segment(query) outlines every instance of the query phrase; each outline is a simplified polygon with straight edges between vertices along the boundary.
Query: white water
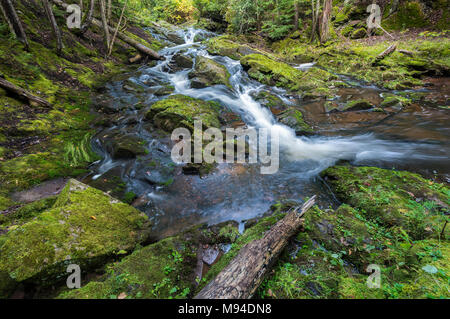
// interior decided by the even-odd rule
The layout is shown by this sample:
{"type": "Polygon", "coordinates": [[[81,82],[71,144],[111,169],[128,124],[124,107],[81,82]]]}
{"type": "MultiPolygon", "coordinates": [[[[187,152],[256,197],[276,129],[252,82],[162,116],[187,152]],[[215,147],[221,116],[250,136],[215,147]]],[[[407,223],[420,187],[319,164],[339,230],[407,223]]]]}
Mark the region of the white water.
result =
{"type": "MultiPolygon", "coordinates": [[[[195,42],[195,38],[202,30],[189,29],[184,33],[185,44],[162,50],[167,59],[148,71],[158,76],[167,77],[175,88],[175,93],[189,96],[206,100],[215,100],[229,107],[235,112],[240,114],[247,120],[248,124],[260,128],[266,128],[276,132],[279,137],[282,154],[290,161],[314,161],[319,165],[314,171],[318,172],[340,160],[352,160],[356,161],[381,159],[390,161],[405,158],[427,159],[427,155],[416,151],[415,147],[410,143],[403,143],[377,139],[372,134],[368,134],[351,137],[335,137],[331,138],[319,137],[297,137],[293,129],[278,123],[268,109],[263,107],[251,97],[251,93],[259,91],[264,86],[250,79],[242,68],[239,62],[226,57],[210,56],[201,44],[195,42]],[[186,54],[200,55],[213,59],[222,64],[231,72],[230,82],[234,90],[231,90],[222,86],[218,86],[202,89],[191,89],[188,77],[189,69],[174,74],[170,74],[163,71],[174,54],[186,49],[186,54]]],[[[306,70],[314,66],[314,63],[298,65],[298,69],[306,70]]],[[[286,100],[283,90],[278,89],[280,98],[286,100]]]]}

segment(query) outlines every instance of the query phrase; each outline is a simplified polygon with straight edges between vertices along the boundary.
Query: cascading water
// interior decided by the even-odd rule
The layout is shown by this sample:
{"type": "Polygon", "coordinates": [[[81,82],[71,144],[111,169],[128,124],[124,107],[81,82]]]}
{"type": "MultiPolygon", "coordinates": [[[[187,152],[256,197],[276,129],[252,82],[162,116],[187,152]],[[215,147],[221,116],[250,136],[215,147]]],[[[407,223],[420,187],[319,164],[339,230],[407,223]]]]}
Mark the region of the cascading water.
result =
{"type": "MultiPolygon", "coordinates": [[[[140,77],[130,79],[140,84],[152,78],[171,85],[175,88],[175,94],[181,94],[201,99],[216,101],[241,116],[247,125],[259,128],[266,128],[276,132],[280,139],[280,171],[273,176],[261,176],[255,165],[245,165],[245,173],[234,174],[235,167],[219,166],[220,173],[213,174],[202,179],[195,176],[178,176],[171,186],[156,186],[143,182],[142,175],[153,173],[135,160],[123,161],[113,161],[108,153],[102,162],[94,166],[94,174],[97,179],[112,168],[122,167],[121,178],[127,182],[127,187],[139,195],[145,194],[147,201],[144,209],[154,220],[161,231],[170,230],[175,231],[191,224],[202,222],[218,222],[231,219],[242,221],[256,216],[264,212],[279,197],[298,199],[318,193],[324,204],[333,204],[334,198],[319,180],[313,177],[324,169],[340,160],[349,160],[359,163],[383,162],[391,164],[406,159],[415,161],[445,158],[430,145],[422,143],[408,143],[376,138],[374,134],[369,133],[346,137],[298,137],[294,130],[277,122],[272,113],[253,98],[252,94],[262,89],[269,89],[285,102],[291,103],[285,91],[278,88],[269,88],[249,78],[238,61],[223,56],[210,56],[202,45],[195,40],[199,36],[208,37],[209,33],[191,28],[179,34],[184,38],[184,44],[166,48],[160,52],[167,58],[153,67],[142,68],[140,77]],[[183,54],[189,56],[204,56],[224,65],[231,74],[230,82],[232,89],[222,86],[209,87],[202,89],[191,88],[188,75],[191,70],[186,69],[176,72],[170,72],[170,62],[175,54],[183,54]]],[[[152,150],[164,147],[158,140],[148,134],[142,126],[142,116],[132,129],[126,120],[118,125],[128,132],[134,131],[149,142],[148,147],[152,150]]],[[[118,86],[110,85],[110,95],[123,97],[124,93],[118,86]]],[[[303,70],[314,67],[313,63],[297,66],[303,70]]],[[[150,104],[158,99],[150,93],[147,102],[150,104]]],[[[105,152],[105,147],[98,147],[105,152]]]]}

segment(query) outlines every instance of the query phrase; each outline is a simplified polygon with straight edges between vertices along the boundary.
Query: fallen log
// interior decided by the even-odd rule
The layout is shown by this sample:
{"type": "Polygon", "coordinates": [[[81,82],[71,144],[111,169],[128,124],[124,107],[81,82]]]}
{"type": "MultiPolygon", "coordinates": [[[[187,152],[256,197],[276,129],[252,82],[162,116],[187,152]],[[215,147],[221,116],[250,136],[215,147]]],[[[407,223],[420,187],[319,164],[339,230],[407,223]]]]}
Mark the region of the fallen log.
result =
{"type": "Polygon", "coordinates": [[[290,238],[296,233],[303,222],[302,216],[315,204],[316,195],[309,200],[300,208],[295,209],[290,212],[281,220],[276,223],[261,239],[250,242],[241,249],[236,257],[218,274],[216,278],[203,288],[200,292],[194,299],[248,299],[252,297],[263,280],[265,275],[286,246],[290,238]]]}
{"type": "Polygon", "coordinates": [[[33,105],[38,105],[47,107],[51,107],[51,104],[47,101],[46,100],[39,97],[35,96],[29,92],[2,78],[0,76],[0,87],[19,96],[23,98],[25,98],[33,105]]]}
{"type": "Polygon", "coordinates": [[[389,46],[386,50],[379,54],[375,59],[373,63],[373,65],[376,65],[384,59],[393,53],[396,49],[396,44],[392,44],[394,45],[389,46]]]}
{"type": "MultiPolygon", "coordinates": [[[[117,37],[128,44],[133,47],[140,52],[148,56],[153,59],[158,60],[162,60],[166,59],[153,50],[133,39],[124,34],[125,33],[118,32],[117,37]]],[[[68,6],[69,5],[60,0],[52,0],[55,4],[66,10],[68,6]]],[[[103,28],[103,26],[102,22],[94,18],[92,18],[92,24],[98,27],[103,28]]],[[[115,33],[115,29],[108,25],[108,28],[111,33],[115,33]]]]}

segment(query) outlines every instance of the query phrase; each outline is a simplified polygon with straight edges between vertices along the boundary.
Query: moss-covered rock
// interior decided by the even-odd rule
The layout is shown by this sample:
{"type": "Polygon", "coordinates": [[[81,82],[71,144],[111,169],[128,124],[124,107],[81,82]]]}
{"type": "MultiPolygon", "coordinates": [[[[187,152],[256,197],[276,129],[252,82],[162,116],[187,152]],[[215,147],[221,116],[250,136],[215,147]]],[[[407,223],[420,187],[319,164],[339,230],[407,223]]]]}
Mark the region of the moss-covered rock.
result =
{"type": "Polygon", "coordinates": [[[153,120],[156,126],[166,131],[170,132],[179,127],[184,127],[193,131],[195,120],[201,120],[204,127],[220,127],[220,122],[218,116],[220,107],[217,103],[209,102],[181,95],[174,95],[153,104],[146,115],[146,119],[153,120]]]}
{"type": "Polygon", "coordinates": [[[240,62],[244,68],[248,73],[250,77],[264,84],[282,87],[289,89],[293,89],[298,85],[303,73],[302,71],[296,69],[285,63],[276,61],[261,54],[252,54],[241,58],[240,62]]]}
{"type": "Polygon", "coordinates": [[[229,82],[230,74],[224,66],[217,62],[211,59],[205,57],[199,56],[196,59],[195,67],[193,71],[188,75],[191,80],[191,86],[194,88],[204,88],[209,86],[218,85],[225,85],[231,88],[231,84],[229,82]]]}
{"type": "Polygon", "coordinates": [[[420,175],[402,171],[386,170],[372,167],[336,166],[326,170],[322,174],[340,199],[345,202],[365,212],[367,216],[374,220],[379,220],[386,226],[397,226],[403,228],[413,239],[421,239],[432,236],[439,237],[445,223],[444,213],[449,211],[449,190],[446,186],[424,179],[420,175]]]}
{"type": "Polygon", "coordinates": [[[64,279],[66,275],[66,267],[70,264],[78,264],[84,272],[104,264],[108,259],[113,258],[121,251],[132,251],[136,245],[146,240],[149,234],[150,223],[146,215],[100,191],[74,180],[70,180],[65,188],[59,196],[52,208],[42,213],[32,220],[0,237],[0,272],[8,274],[10,278],[17,282],[26,282],[47,286],[64,279]]]}
{"type": "Polygon", "coordinates": [[[358,99],[360,100],[352,100],[346,103],[346,104],[343,109],[343,111],[355,111],[366,110],[371,108],[374,106],[369,101],[362,99],[358,99]]]}
{"type": "Polygon", "coordinates": [[[423,27],[429,24],[424,13],[422,5],[419,1],[407,1],[400,4],[397,11],[391,16],[385,19],[382,19],[382,25],[389,30],[399,30],[409,28],[418,28],[423,27]]]}
{"type": "Polygon", "coordinates": [[[313,132],[313,130],[310,125],[305,122],[302,112],[294,108],[287,109],[289,110],[283,112],[277,116],[279,122],[294,129],[297,135],[302,135],[309,134],[313,132]]]}
{"type": "Polygon", "coordinates": [[[142,139],[134,135],[119,133],[110,137],[109,138],[109,133],[107,136],[103,136],[102,139],[106,140],[105,143],[107,148],[109,152],[115,159],[134,158],[140,155],[144,155],[148,153],[148,151],[145,146],[146,142],[142,139]]]}
{"type": "Polygon", "coordinates": [[[121,261],[108,266],[106,274],[98,281],[94,281],[79,289],[63,293],[59,298],[79,299],[90,298],[99,298],[103,299],[116,298],[120,295],[124,295],[130,298],[184,298],[193,296],[196,287],[201,273],[197,273],[198,260],[202,260],[201,252],[204,245],[230,244],[236,240],[238,232],[236,222],[227,222],[222,224],[209,227],[205,225],[196,226],[176,236],[167,238],[158,242],[137,250],[132,254],[121,261]]]}
{"type": "Polygon", "coordinates": [[[236,42],[229,36],[222,36],[210,39],[206,43],[208,52],[213,55],[220,55],[229,57],[233,59],[238,60],[242,57],[246,55],[252,54],[257,52],[257,51],[244,44],[240,44],[236,42]]]}

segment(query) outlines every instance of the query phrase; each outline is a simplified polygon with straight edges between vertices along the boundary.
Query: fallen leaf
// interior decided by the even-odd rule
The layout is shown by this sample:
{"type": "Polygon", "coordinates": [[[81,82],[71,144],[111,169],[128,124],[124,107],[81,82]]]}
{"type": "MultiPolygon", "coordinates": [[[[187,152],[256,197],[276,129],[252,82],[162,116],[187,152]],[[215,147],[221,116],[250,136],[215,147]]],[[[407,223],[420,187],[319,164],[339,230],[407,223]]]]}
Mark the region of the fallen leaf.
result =
{"type": "Polygon", "coordinates": [[[117,298],[120,299],[125,299],[127,296],[127,294],[123,292],[119,294],[117,298]]]}
{"type": "Polygon", "coordinates": [[[98,219],[94,216],[90,216],[91,219],[96,220],[98,219]]]}

